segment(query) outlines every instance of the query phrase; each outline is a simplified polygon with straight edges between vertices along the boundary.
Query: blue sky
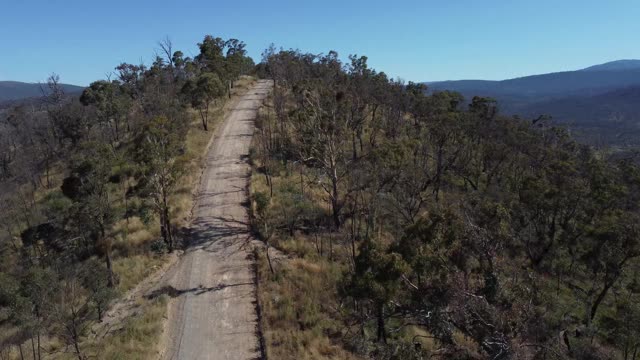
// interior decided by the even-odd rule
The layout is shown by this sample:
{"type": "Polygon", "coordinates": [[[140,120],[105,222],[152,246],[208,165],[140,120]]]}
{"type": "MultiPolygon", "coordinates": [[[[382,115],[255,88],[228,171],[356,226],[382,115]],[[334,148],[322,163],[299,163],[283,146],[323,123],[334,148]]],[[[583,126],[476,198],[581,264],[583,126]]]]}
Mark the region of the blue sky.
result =
{"type": "Polygon", "coordinates": [[[344,58],[351,53],[367,55],[371,66],[392,76],[414,81],[430,81],[450,79],[502,79],[538,73],[576,69],[616,59],[640,58],[640,1],[636,0],[538,0],[534,1],[508,0],[370,1],[325,0],[305,1],[209,0],[165,1],[127,0],[82,1],[70,0],[0,0],[0,80],[42,81],[52,72],[58,73],[64,82],[82,85],[104,78],[119,62],[150,63],[158,41],[168,35],[176,47],[191,56],[197,52],[196,44],[206,33],[225,38],[234,37],[245,41],[250,55],[258,60],[263,49],[273,42],[278,46],[318,53],[334,49],[344,58]]]}

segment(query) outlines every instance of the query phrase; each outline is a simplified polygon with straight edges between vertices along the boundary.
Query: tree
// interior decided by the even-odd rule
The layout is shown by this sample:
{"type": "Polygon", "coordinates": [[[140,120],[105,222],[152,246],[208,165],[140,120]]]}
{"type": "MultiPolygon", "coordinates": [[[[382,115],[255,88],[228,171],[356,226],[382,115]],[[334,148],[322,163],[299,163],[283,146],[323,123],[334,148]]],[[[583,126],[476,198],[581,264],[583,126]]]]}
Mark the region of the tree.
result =
{"type": "Polygon", "coordinates": [[[109,303],[115,296],[115,290],[111,287],[109,287],[107,281],[104,280],[108,278],[105,273],[106,269],[96,262],[90,260],[83,265],[78,276],[80,284],[88,291],[87,295],[89,300],[93,305],[95,309],[98,321],[102,321],[104,312],[105,312],[109,303]]]}
{"type": "Polygon", "coordinates": [[[612,287],[620,281],[629,265],[633,259],[640,257],[640,233],[639,218],[631,214],[618,211],[607,214],[596,223],[581,246],[583,252],[580,257],[581,265],[585,267],[585,273],[591,275],[590,279],[586,281],[587,285],[583,286],[570,282],[570,287],[584,296],[586,309],[585,314],[585,325],[590,326],[595,318],[602,303],[612,287]]]}
{"type": "Polygon", "coordinates": [[[84,152],[74,160],[71,176],[65,178],[61,187],[62,193],[74,202],[72,213],[75,230],[83,238],[90,239],[95,248],[101,251],[105,258],[109,287],[113,287],[115,283],[115,278],[112,267],[111,249],[113,240],[109,234],[110,230],[117,218],[117,212],[109,192],[111,173],[114,157],[112,149],[100,143],[87,143],[84,152]]]}
{"type": "Polygon", "coordinates": [[[363,300],[368,300],[373,303],[377,324],[377,340],[383,343],[387,343],[387,338],[385,326],[385,307],[387,303],[393,299],[401,287],[401,280],[404,273],[408,271],[408,267],[399,254],[385,251],[377,241],[371,239],[364,242],[360,247],[360,251],[355,260],[355,268],[353,273],[348,278],[343,288],[346,294],[356,299],[363,300]]]}
{"type": "Polygon", "coordinates": [[[80,102],[86,106],[93,105],[95,107],[100,124],[110,129],[111,141],[112,145],[121,140],[122,132],[122,124],[131,105],[128,97],[123,96],[119,83],[114,81],[107,81],[101,80],[93,83],[87,88],[83,92],[80,98],[80,102]]]}
{"type": "Polygon", "coordinates": [[[225,66],[225,55],[224,57],[225,41],[219,37],[214,38],[212,35],[206,35],[202,42],[197,44],[201,52],[195,57],[195,61],[199,63],[201,67],[205,68],[209,72],[216,74],[221,78],[223,78],[225,66]]]}
{"type": "Polygon", "coordinates": [[[81,339],[87,330],[89,323],[88,318],[90,314],[90,302],[92,298],[80,284],[77,269],[73,269],[57,285],[55,289],[56,298],[52,305],[52,317],[55,325],[54,328],[55,333],[63,340],[66,345],[71,346],[78,360],[84,360],[87,358],[81,347],[81,339]]]}
{"type": "Polygon", "coordinates": [[[193,107],[197,109],[200,115],[204,131],[208,131],[208,120],[210,104],[225,94],[225,88],[218,75],[211,73],[202,73],[198,78],[186,82],[182,89],[183,94],[185,94],[193,107]]]}
{"type": "Polygon", "coordinates": [[[230,86],[233,87],[234,82],[241,74],[246,72],[250,68],[252,64],[248,63],[246,59],[251,59],[246,56],[245,43],[237,39],[230,39],[225,42],[225,48],[227,49],[226,58],[226,72],[230,79],[230,86]]]}
{"type": "Polygon", "coordinates": [[[332,215],[335,227],[339,228],[342,224],[341,215],[345,198],[350,193],[343,188],[346,176],[354,166],[354,160],[348,153],[348,117],[345,112],[347,105],[342,91],[337,91],[326,84],[319,84],[301,91],[301,107],[298,117],[299,121],[295,124],[300,160],[305,163],[315,163],[320,171],[318,181],[327,195],[332,211],[332,215]]]}
{"type": "Polygon", "coordinates": [[[637,277],[633,282],[627,286],[627,294],[616,299],[614,311],[603,317],[600,321],[602,328],[606,331],[607,339],[622,348],[623,356],[624,360],[635,360],[640,353],[640,308],[633,305],[637,304],[637,296],[638,292],[637,283],[637,277]]]}
{"type": "Polygon", "coordinates": [[[115,68],[117,72],[117,76],[121,86],[121,90],[133,100],[138,100],[144,90],[143,86],[144,84],[144,74],[147,69],[144,65],[137,65],[122,63],[115,68]]]}
{"type": "Polygon", "coordinates": [[[51,316],[51,305],[54,301],[54,287],[57,282],[56,276],[51,270],[32,267],[25,273],[20,282],[20,286],[19,290],[12,300],[12,311],[11,316],[14,322],[20,326],[23,331],[30,337],[34,356],[40,358],[40,339],[42,330],[46,328],[48,320],[51,316]]]}
{"type": "Polygon", "coordinates": [[[154,209],[160,218],[161,234],[170,252],[174,250],[174,234],[171,222],[171,212],[169,198],[173,193],[180,177],[185,168],[184,163],[180,157],[181,153],[181,140],[184,135],[182,127],[178,123],[160,115],[152,119],[145,124],[145,128],[138,137],[138,144],[137,159],[141,169],[140,178],[143,195],[151,200],[154,209]]]}

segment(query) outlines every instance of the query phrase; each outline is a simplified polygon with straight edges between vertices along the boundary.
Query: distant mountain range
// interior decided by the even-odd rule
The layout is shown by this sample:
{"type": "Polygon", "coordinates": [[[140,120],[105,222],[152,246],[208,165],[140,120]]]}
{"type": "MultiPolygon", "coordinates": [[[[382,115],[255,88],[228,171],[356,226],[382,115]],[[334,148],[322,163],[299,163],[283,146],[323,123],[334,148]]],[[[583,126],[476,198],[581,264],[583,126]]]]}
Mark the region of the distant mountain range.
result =
{"type": "Polygon", "coordinates": [[[621,145],[640,145],[640,60],[620,60],[589,67],[581,70],[537,75],[499,81],[469,80],[449,81],[426,83],[430,92],[447,90],[460,92],[469,101],[475,96],[486,96],[496,98],[502,113],[527,117],[535,117],[541,115],[548,115],[558,122],[568,125],[577,137],[585,141],[621,145]]]}
{"type": "MultiPolygon", "coordinates": [[[[25,99],[26,98],[39,97],[43,95],[42,91],[43,87],[46,91],[46,84],[28,83],[13,81],[0,81],[0,102],[25,99]]],[[[84,87],[66,84],[61,84],[65,92],[70,94],[74,93],[78,93],[82,91],[84,87]]]]}
{"type": "MultiPolygon", "coordinates": [[[[619,60],[578,70],[529,76],[499,81],[479,80],[467,80],[432,82],[426,82],[429,92],[446,91],[458,91],[469,101],[475,96],[494,97],[498,102],[500,110],[503,114],[532,118],[547,114],[555,121],[566,125],[578,139],[591,143],[621,145],[640,145],[640,60],[619,60]]],[[[0,81],[0,110],[23,99],[42,97],[42,84],[7,81],[0,81]]],[[[68,95],[79,94],[84,88],[80,86],[62,84],[63,88],[68,95]]]]}

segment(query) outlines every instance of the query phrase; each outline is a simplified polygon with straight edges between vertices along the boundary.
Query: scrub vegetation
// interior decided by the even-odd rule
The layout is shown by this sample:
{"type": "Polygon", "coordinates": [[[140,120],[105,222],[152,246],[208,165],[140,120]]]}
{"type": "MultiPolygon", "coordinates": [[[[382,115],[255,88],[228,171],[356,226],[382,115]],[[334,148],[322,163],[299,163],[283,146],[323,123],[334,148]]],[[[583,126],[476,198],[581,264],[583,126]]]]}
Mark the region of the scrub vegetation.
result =
{"type": "Polygon", "coordinates": [[[635,152],[595,148],[575,141],[567,131],[543,117],[528,119],[500,114],[496,100],[477,96],[467,99],[452,91],[428,91],[426,85],[395,80],[369,67],[365,56],[350,55],[345,63],[335,51],[320,55],[269,47],[257,66],[247,55],[243,41],[205,36],[192,59],[175,50],[168,39],[159,43],[159,54],[151,65],[119,64],[109,79],[94,82],[77,97],[67,93],[56,75],[50,77],[45,98],[10,107],[0,119],[0,359],[147,359],[157,357],[168,297],[127,297],[184,248],[204,154],[225,111],[253,82],[253,75],[273,81],[273,91],[258,114],[250,159],[252,170],[248,202],[253,232],[265,245],[255,249],[257,303],[264,354],[268,359],[640,359],[640,162],[635,152]],[[109,309],[125,300],[134,302],[135,311],[106,332],[94,330],[108,321],[109,309]]]}
{"type": "Polygon", "coordinates": [[[114,303],[156,271],[169,259],[168,253],[181,248],[193,205],[193,192],[201,172],[202,160],[216,125],[223,117],[225,109],[252,84],[253,78],[246,76],[254,67],[243,42],[206,36],[199,45],[200,53],[192,59],[175,50],[168,39],[159,43],[160,51],[151,66],[120,63],[109,79],[93,82],[79,97],[68,95],[55,74],[49,78],[47,96],[35,107],[33,101],[13,107],[0,121],[0,296],[0,358],[146,359],[154,357],[166,310],[166,298],[137,299],[136,310],[121,324],[99,336],[93,330],[114,303]]]}
{"type": "Polygon", "coordinates": [[[600,150],[575,142],[568,133],[542,117],[530,120],[499,114],[495,100],[476,96],[466,103],[459,93],[443,91],[429,94],[423,84],[399,82],[369,68],[366,57],[352,56],[343,64],[335,52],[321,55],[269,48],[258,66],[259,74],[274,81],[274,91],[258,120],[252,155],[253,171],[251,190],[253,227],[267,245],[259,254],[260,300],[267,353],[273,359],[334,358],[415,359],[637,359],[640,355],[639,299],[640,216],[639,201],[640,170],[636,156],[600,150]]]}

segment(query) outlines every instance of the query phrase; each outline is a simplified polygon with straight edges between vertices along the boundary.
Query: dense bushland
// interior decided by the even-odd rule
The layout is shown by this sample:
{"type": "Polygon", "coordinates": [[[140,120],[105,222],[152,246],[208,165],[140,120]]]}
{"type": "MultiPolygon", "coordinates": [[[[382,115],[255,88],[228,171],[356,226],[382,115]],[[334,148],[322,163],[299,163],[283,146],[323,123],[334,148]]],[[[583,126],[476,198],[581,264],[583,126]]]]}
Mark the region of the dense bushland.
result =
{"type": "MultiPolygon", "coordinates": [[[[111,301],[148,275],[163,259],[154,256],[173,251],[181,243],[180,231],[191,209],[192,188],[200,165],[199,160],[210,136],[210,120],[217,117],[226,96],[230,97],[237,79],[253,69],[253,61],[247,56],[243,42],[206,36],[199,45],[200,53],[192,59],[173,49],[169,39],[160,43],[160,54],[151,65],[119,64],[109,79],[94,82],[77,98],[65,95],[56,75],[48,80],[49,94],[38,107],[31,103],[11,109],[0,124],[0,335],[0,352],[38,359],[53,351],[58,354],[68,353],[79,359],[112,356],[93,341],[85,346],[92,324],[101,320],[111,301]]],[[[156,305],[148,315],[159,321],[162,311],[156,305]]],[[[140,331],[145,334],[158,334],[158,325],[140,331]]],[[[153,341],[149,341],[146,353],[153,354],[153,341]]],[[[129,338],[130,346],[142,336],[129,338]]]]}
{"type": "Polygon", "coordinates": [[[367,57],[352,56],[343,64],[335,53],[316,55],[292,51],[276,51],[273,47],[265,51],[258,72],[275,82],[269,105],[260,115],[252,159],[255,169],[252,188],[254,226],[265,241],[298,259],[273,261],[273,251],[260,255],[261,294],[268,351],[278,358],[304,358],[306,351],[314,351],[317,358],[337,356],[336,344],[357,356],[392,359],[429,358],[488,359],[636,359],[640,354],[640,314],[638,278],[640,247],[640,170],[636,157],[609,153],[576,143],[562,128],[554,127],[543,117],[532,120],[501,116],[493,99],[476,97],[466,107],[460,94],[448,92],[425,95],[424,85],[398,82],[367,67],[367,57]]]}

